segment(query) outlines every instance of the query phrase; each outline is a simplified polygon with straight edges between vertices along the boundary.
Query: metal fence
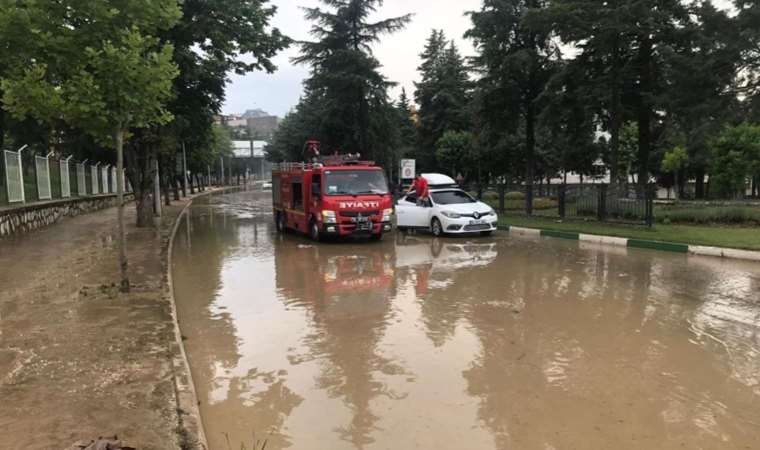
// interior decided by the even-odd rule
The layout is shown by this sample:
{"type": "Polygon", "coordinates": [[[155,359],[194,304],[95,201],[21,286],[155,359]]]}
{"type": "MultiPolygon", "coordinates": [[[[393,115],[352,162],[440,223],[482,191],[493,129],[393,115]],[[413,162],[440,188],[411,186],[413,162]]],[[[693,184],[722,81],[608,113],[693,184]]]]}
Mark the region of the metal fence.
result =
{"type": "Polygon", "coordinates": [[[57,158],[50,154],[46,156],[33,155],[23,147],[18,151],[3,150],[0,159],[0,207],[42,201],[115,193],[117,189],[117,176],[122,176],[126,193],[132,192],[131,185],[127,182],[124,172],[120,175],[113,165],[89,164],[85,161],[81,162],[71,161],[72,157],[66,158],[57,158]]]}
{"type": "Polygon", "coordinates": [[[99,184],[99,173],[98,166],[97,164],[91,168],[91,192],[93,195],[97,195],[100,193],[99,184]]]}
{"type": "Polygon", "coordinates": [[[70,180],[70,176],[68,160],[63,160],[63,159],[59,161],[59,166],[61,189],[61,198],[71,198],[70,180]]]}
{"type": "Polygon", "coordinates": [[[77,183],[77,192],[78,196],[87,196],[86,183],[86,169],[84,163],[80,163],[76,165],[77,183]]]}
{"type": "Polygon", "coordinates": [[[49,200],[52,198],[51,185],[50,178],[51,180],[49,161],[48,157],[35,156],[35,164],[37,183],[37,196],[39,200],[49,200]]]}
{"type": "Polygon", "coordinates": [[[5,182],[6,186],[7,198],[7,203],[21,203],[25,202],[25,194],[22,169],[21,154],[20,152],[4,151],[5,182]]]}
{"type": "MultiPolygon", "coordinates": [[[[611,186],[604,184],[593,185],[550,185],[534,186],[532,193],[533,198],[531,215],[542,217],[590,219],[607,222],[617,222],[652,226],[654,219],[654,186],[647,187],[643,193],[629,186],[611,186]]],[[[503,212],[514,214],[526,214],[526,197],[531,194],[524,185],[500,185],[484,191],[483,196],[484,200],[503,212]]]]}

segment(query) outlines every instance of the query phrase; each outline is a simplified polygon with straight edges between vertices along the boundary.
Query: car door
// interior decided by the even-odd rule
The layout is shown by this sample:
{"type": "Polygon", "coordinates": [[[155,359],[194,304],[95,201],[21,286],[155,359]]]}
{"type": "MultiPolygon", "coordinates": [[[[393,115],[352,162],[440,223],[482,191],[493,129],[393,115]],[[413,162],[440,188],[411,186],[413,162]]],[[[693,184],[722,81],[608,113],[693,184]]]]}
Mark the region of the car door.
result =
{"type": "Polygon", "coordinates": [[[416,196],[412,193],[402,198],[398,201],[396,210],[397,216],[397,226],[402,227],[428,227],[431,208],[419,206],[416,203],[416,196]]]}

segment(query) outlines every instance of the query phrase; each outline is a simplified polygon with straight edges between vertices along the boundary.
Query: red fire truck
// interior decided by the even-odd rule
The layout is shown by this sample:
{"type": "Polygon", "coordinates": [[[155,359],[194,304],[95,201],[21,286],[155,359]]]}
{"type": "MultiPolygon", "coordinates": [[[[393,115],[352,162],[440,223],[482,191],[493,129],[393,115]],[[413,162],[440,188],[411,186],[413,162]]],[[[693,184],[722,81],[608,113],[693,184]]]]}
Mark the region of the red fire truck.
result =
{"type": "Polygon", "coordinates": [[[361,161],[358,155],[337,155],[330,157],[313,158],[310,163],[281,163],[274,166],[272,173],[273,208],[276,226],[279,232],[293,230],[306,233],[315,241],[326,237],[365,236],[378,241],[392,229],[393,200],[382,168],[369,161],[361,161]]]}

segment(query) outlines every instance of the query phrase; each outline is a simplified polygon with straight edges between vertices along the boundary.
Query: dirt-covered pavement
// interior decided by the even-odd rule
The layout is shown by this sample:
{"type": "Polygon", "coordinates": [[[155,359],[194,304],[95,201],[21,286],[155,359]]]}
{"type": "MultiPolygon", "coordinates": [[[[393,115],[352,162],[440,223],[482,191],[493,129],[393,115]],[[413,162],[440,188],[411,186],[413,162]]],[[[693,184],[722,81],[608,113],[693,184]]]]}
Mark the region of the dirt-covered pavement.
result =
{"type": "MultiPolygon", "coordinates": [[[[11,240],[0,241],[0,449],[64,449],[76,441],[116,435],[127,445],[143,450],[177,448],[178,423],[172,361],[177,352],[170,300],[165,294],[164,264],[163,252],[174,221],[188,200],[183,200],[166,209],[160,231],[128,227],[130,270],[133,289],[127,296],[117,291],[116,208],[64,220],[46,229],[11,240]]],[[[128,206],[126,215],[128,224],[134,224],[134,206],[128,206]]]]}

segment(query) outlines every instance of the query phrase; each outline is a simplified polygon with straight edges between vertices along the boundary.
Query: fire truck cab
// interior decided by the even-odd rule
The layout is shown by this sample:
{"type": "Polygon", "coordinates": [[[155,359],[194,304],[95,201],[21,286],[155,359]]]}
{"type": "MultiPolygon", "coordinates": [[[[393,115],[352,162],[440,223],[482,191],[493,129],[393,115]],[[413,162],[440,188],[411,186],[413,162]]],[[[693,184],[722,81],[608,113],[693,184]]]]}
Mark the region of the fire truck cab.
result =
{"type": "Polygon", "coordinates": [[[278,232],[293,230],[307,234],[314,240],[330,237],[364,236],[376,240],[382,239],[383,234],[392,230],[393,201],[383,169],[372,162],[358,160],[358,156],[343,155],[319,159],[316,163],[281,163],[274,166],[272,173],[273,206],[275,222],[278,232]]]}

